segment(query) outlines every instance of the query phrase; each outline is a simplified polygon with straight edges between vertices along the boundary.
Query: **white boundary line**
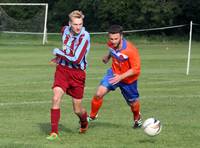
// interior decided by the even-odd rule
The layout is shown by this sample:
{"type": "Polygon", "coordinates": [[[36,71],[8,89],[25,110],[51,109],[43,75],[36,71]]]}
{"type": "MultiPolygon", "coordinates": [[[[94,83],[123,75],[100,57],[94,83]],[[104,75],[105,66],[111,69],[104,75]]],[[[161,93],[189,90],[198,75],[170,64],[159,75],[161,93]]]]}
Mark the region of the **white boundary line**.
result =
{"type": "Polygon", "coordinates": [[[0,106],[10,106],[21,105],[25,105],[38,104],[42,104],[51,103],[51,101],[29,101],[31,102],[27,101],[23,101],[25,102],[14,102],[4,103],[0,103],[0,106]]]}
{"type": "MultiPolygon", "coordinates": [[[[47,101],[32,101],[16,102],[0,103],[0,106],[15,106],[24,105],[28,105],[43,104],[50,104],[51,102],[51,100],[47,101]]],[[[170,98],[168,99],[175,98],[183,98],[187,97],[187,98],[191,97],[189,98],[193,97],[192,98],[196,97],[200,98],[200,95],[185,95],[187,96],[183,95],[172,95],[168,96],[164,95],[162,96],[153,96],[155,97],[149,96],[141,96],[141,99],[156,98],[160,99],[161,97],[161,99],[164,98],[170,98]]],[[[91,98],[84,98],[84,101],[90,101],[91,98]]],[[[122,96],[119,97],[122,98],[122,96]]]]}
{"type": "MultiPolygon", "coordinates": [[[[165,84],[163,85],[168,84],[176,83],[177,84],[191,82],[200,82],[200,80],[192,79],[190,80],[179,80],[175,81],[171,80],[164,80],[160,81],[150,82],[143,81],[143,82],[145,85],[160,84],[165,84]]],[[[17,86],[22,85],[39,84],[40,84],[40,82],[33,82],[29,83],[24,83],[10,84],[4,83],[0,85],[0,88],[3,87],[17,86]]],[[[98,87],[99,83],[98,81],[96,84],[96,86],[86,86],[85,88],[86,90],[95,89],[98,87]]],[[[89,77],[86,79],[91,80],[101,80],[103,78],[103,74],[102,77],[98,77],[90,78],[89,77]]],[[[50,82],[45,82],[45,84],[46,84],[50,82]]],[[[143,80],[139,80],[141,83],[142,81],[143,80]]],[[[49,90],[44,90],[47,91],[49,90]]]]}

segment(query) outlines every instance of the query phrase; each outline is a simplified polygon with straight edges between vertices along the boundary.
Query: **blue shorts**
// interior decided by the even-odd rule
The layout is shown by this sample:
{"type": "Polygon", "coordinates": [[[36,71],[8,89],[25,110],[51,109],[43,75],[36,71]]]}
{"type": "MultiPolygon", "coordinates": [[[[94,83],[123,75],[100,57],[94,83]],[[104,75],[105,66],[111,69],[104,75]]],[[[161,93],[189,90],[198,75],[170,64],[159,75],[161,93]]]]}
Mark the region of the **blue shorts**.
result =
{"type": "Polygon", "coordinates": [[[132,102],[137,101],[135,100],[139,99],[139,95],[137,87],[137,80],[132,83],[128,84],[122,82],[116,83],[118,84],[113,85],[109,83],[109,79],[113,77],[113,72],[111,68],[109,69],[108,69],[106,74],[102,80],[101,79],[100,85],[104,86],[105,87],[109,90],[115,91],[114,90],[118,87],[119,87],[121,91],[121,93],[124,97],[127,103],[130,104],[132,102]]]}

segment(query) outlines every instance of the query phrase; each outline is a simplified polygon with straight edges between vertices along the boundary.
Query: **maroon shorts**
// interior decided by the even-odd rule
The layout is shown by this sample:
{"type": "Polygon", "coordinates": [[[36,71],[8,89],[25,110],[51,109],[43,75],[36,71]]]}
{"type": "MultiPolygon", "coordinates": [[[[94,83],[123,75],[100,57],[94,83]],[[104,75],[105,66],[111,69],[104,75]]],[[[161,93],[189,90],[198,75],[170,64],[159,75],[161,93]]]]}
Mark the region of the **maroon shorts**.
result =
{"type": "Polygon", "coordinates": [[[54,77],[54,83],[52,88],[59,87],[61,87],[65,93],[73,97],[74,98],[78,99],[82,99],[83,97],[85,82],[85,78],[86,76],[85,71],[79,69],[71,68],[70,68],[66,66],[59,65],[56,67],[56,71],[54,77]]]}

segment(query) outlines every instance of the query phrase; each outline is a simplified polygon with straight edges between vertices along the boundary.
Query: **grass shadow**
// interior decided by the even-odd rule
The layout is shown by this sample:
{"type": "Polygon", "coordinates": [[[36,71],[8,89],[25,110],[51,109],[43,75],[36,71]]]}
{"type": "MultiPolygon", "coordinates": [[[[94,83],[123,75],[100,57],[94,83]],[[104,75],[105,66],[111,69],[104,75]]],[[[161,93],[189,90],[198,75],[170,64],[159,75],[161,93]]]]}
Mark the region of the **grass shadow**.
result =
{"type": "MultiPolygon", "coordinates": [[[[38,125],[40,129],[41,132],[47,134],[49,134],[51,130],[51,126],[50,123],[38,123],[38,125]]],[[[59,131],[62,132],[73,133],[73,131],[65,126],[61,124],[59,124],[59,131]]]]}
{"type": "Polygon", "coordinates": [[[123,125],[119,124],[117,124],[109,122],[104,122],[94,121],[89,123],[89,128],[101,127],[108,128],[123,128],[123,125]]]}
{"type": "Polygon", "coordinates": [[[149,139],[145,139],[139,140],[139,143],[148,143],[155,144],[156,142],[157,141],[153,138],[149,139]]]}

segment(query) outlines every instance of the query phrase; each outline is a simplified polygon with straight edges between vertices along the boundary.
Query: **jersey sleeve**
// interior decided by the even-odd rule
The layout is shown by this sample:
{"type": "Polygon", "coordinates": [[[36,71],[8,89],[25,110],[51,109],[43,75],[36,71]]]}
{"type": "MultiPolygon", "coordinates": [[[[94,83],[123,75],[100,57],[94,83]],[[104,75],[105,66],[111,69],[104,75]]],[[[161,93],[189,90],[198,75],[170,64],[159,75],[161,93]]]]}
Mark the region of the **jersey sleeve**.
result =
{"type": "Polygon", "coordinates": [[[80,64],[81,62],[81,61],[87,53],[90,47],[90,39],[89,34],[85,34],[83,38],[81,39],[80,43],[76,48],[74,52],[74,54],[66,54],[65,52],[58,50],[54,50],[54,55],[58,55],[63,56],[63,57],[66,61],[71,62],[75,64],[80,64]]]}
{"type": "Polygon", "coordinates": [[[129,58],[129,61],[131,69],[133,69],[134,75],[139,75],[140,74],[141,66],[140,58],[138,50],[136,47],[132,46],[133,48],[132,47],[129,51],[129,56],[128,54],[129,58]]]}

